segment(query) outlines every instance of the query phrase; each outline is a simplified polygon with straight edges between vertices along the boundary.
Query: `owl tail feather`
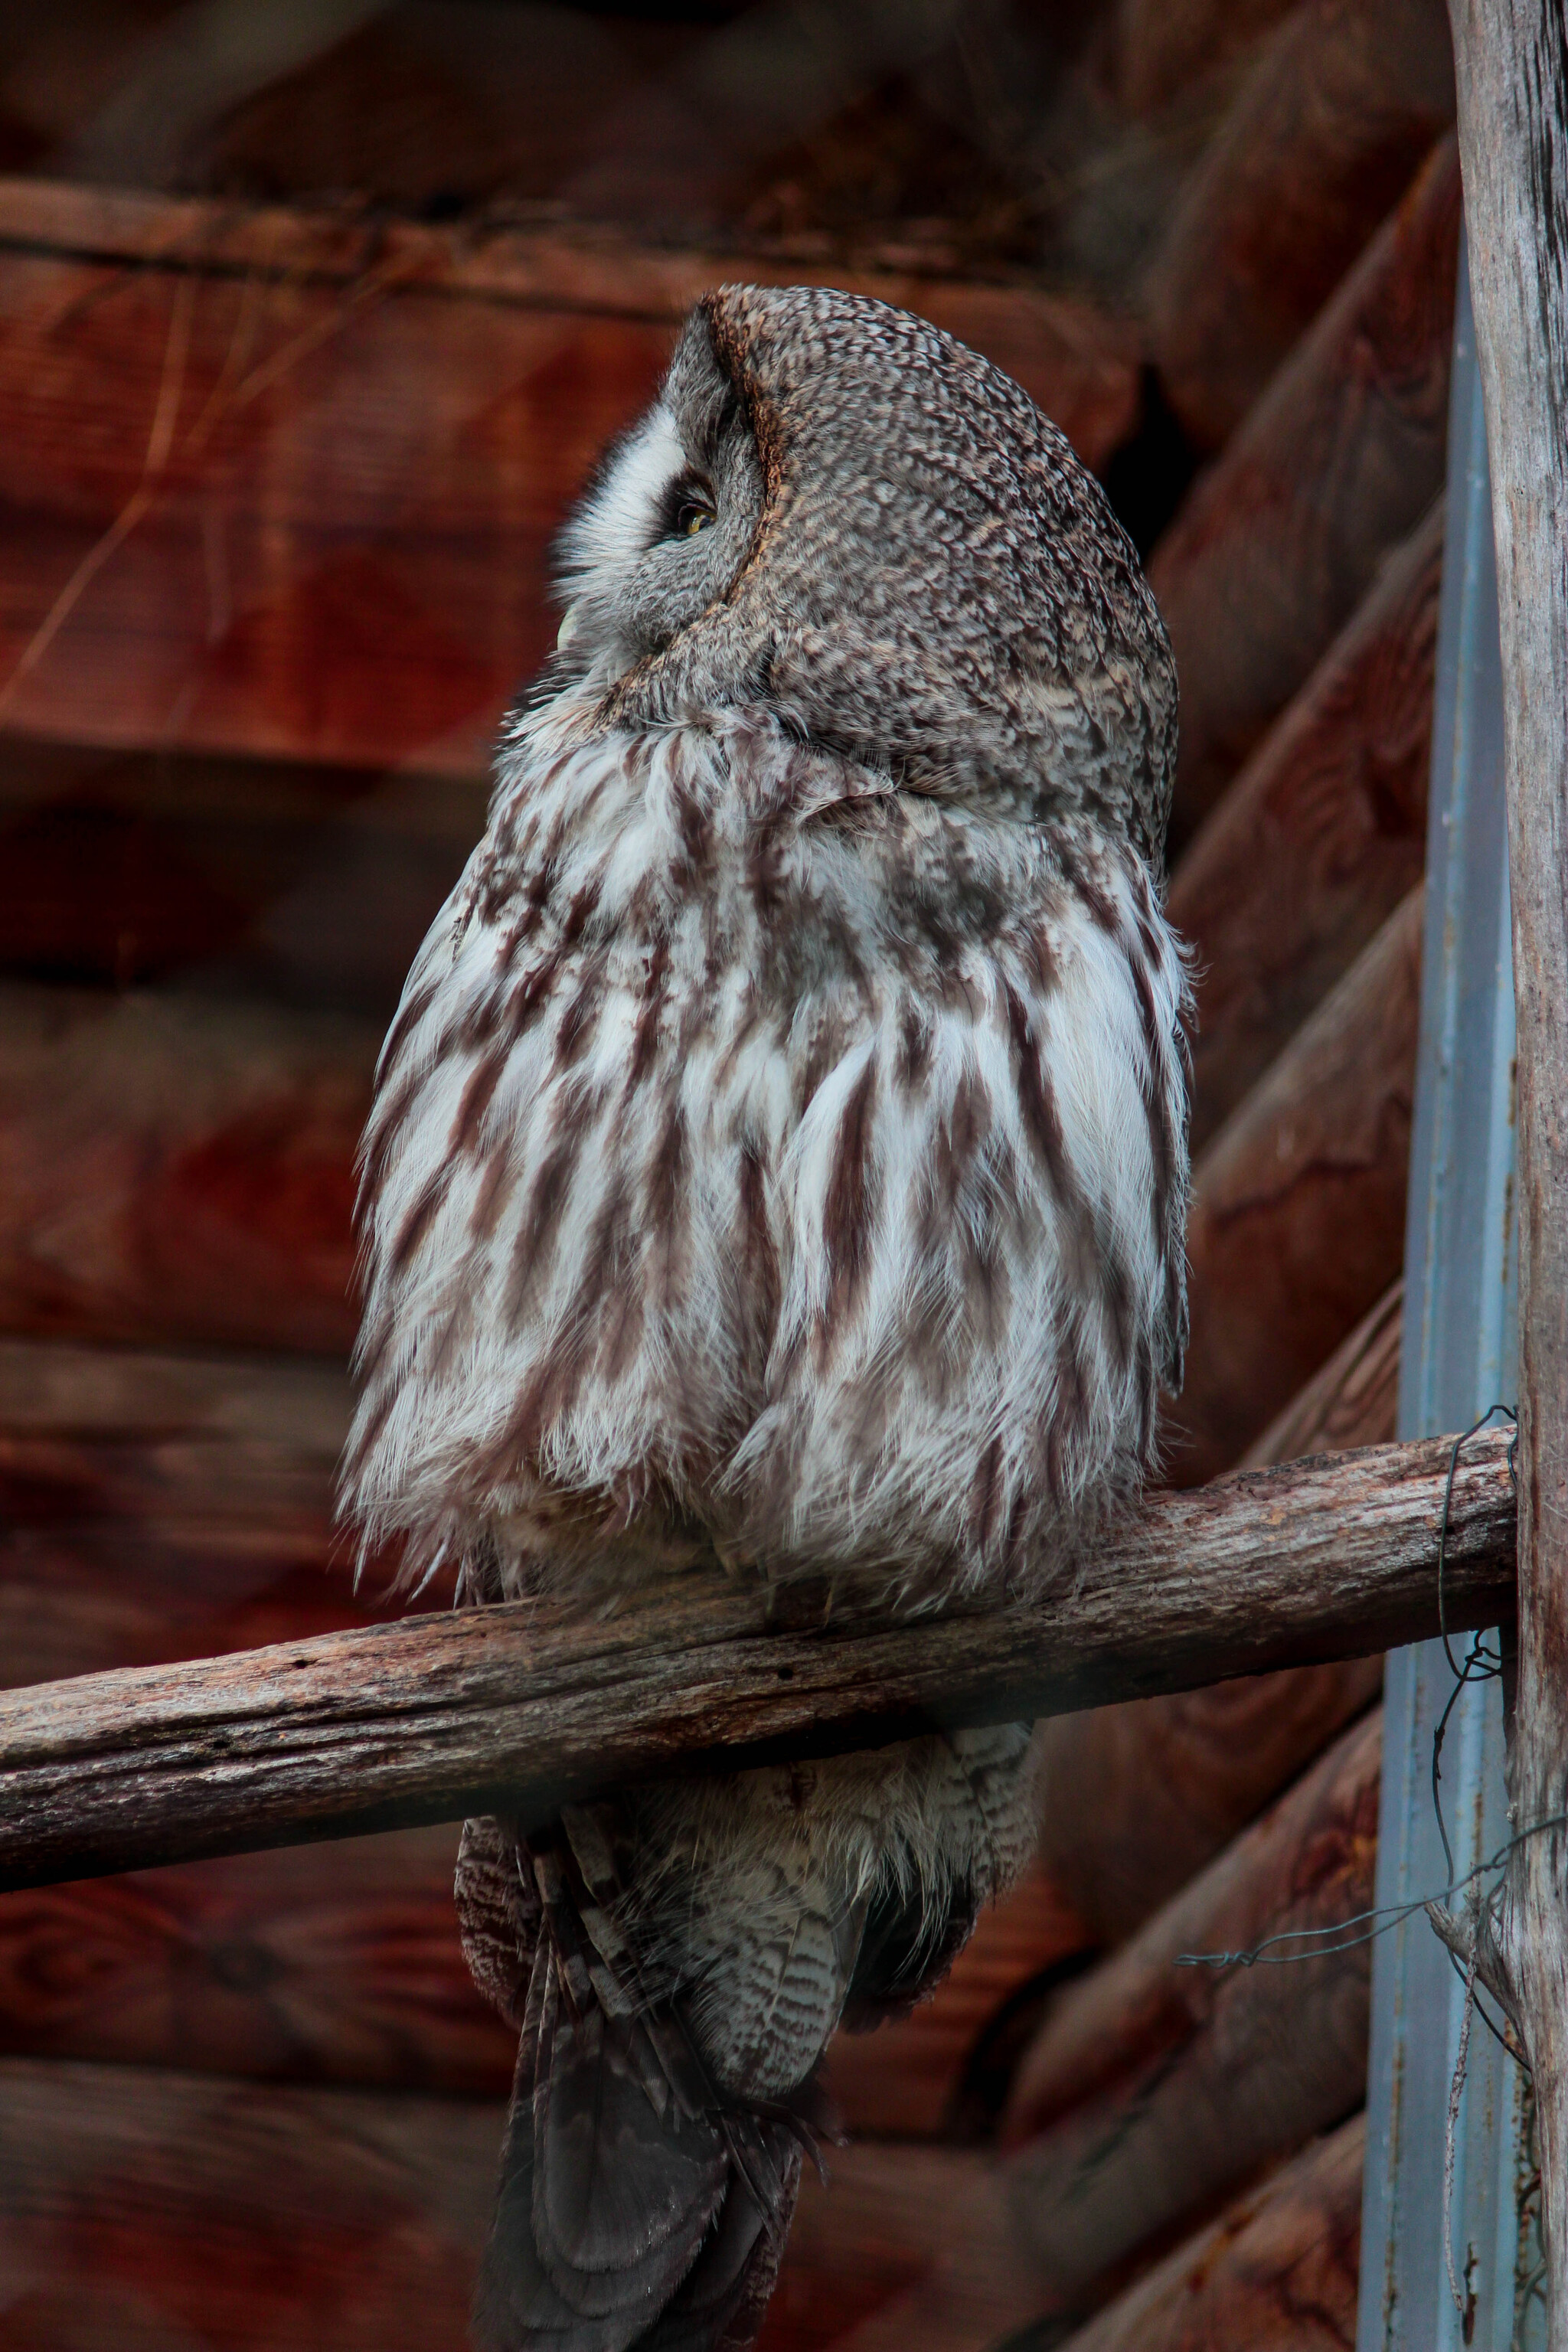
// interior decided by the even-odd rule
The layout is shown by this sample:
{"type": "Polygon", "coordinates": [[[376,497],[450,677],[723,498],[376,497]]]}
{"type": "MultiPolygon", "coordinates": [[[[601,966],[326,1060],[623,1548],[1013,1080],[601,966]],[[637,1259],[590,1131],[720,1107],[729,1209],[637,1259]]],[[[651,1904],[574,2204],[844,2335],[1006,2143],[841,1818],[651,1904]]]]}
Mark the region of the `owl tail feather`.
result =
{"type": "Polygon", "coordinates": [[[605,1858],[583,1816],[524,1849],[493,1823],[471,1824],[457,1890],[470,1959],[482,1988],[494,1994],[509,1967],[514,1988],[531,1944],[517,2071],[503,2152],[497,2210],[476,2294],[473,2336],[480,2352],[742,2352],[756,2336],[777,2272],[800,2180],[801,2150],[787,2123],[732,2109],[718,2100],[676,2014],[646,2000],[633,1964],[595,1887],[605,1858]],[[512,1930],[510,1954],[497,1949],[496,1930],[512,1930]],[[481,1858],[473,1832],[489,1833],[489,1854],[481,1858]],[[518,1865],[531,1862],[531,1887],[518,1865]]]}

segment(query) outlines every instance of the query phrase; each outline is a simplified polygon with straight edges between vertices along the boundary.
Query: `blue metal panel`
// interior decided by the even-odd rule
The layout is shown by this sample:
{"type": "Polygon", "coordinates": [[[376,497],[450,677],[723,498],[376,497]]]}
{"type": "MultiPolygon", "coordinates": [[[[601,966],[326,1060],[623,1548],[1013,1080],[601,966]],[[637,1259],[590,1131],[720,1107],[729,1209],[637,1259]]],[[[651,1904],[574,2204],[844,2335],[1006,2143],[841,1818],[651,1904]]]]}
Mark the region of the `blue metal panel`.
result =
{"type": "MultiPolygon", "coordinates": [[[[1408,1216],[1399,1428],[1406,1437],[1458,1431],[1516,1391],[1517,1256],[1512,1213],[1514,1018],[1506,844],[1497,593],[1486,436],[1466,269],[1461,263],[1450,414],[1447,526],[1432,766],[1421,1023],[1408,1216]]],[[[1542,2305],[1522,2291],[1532,2263],[1531,2217],[1521,2214],[1527,2091],[1521,2071],[1478,2021],[1470,2033],[1468,2078],[1457,2136],[1449,2243],[1468,2311],[1463,2322],[1451,2293],[1441,2238],[1446,2118],[1464,2007],[1464,1983],[1419,1912],[1375,1945],[1358,2352],[1455,2352],[1467,2343],[1494,2352],[1544,2344],[1542,2305]]],[[[1376,1902],[1392,1906],[1442,1888],[1447,1876],[1431,1787],[1434,1727],[1455,1686],[1440,1642],[1389,1655],[1376,1902]]],[[[1458,1874],[1483,1861],[1507,1839],[1500,1688],[1494,1680],[1466,1687],[1450,1716],[1442,1758],[1442,1796],[1458,1874]]]]}

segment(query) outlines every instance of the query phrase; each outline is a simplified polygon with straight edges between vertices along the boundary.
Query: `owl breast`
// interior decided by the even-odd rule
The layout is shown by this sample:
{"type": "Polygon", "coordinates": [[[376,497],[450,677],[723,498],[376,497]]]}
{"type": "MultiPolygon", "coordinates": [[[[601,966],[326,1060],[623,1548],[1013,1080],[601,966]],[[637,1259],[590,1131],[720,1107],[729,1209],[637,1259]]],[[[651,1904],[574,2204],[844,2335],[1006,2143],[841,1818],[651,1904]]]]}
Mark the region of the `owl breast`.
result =
{"type": "Polygon", "coordinates": [[[910,795],[757,714],[636,733],[590,732],[561,705],[521,724],[503,766],[489,834],[416,964],[384,1053],[365,1157],[365,1308],[348,1502],[373,1538],[401,1535],[416,1568],[481,1547],[506,1591],[600,1573],[629,1580],[708,1547],[771,1570],[875,1569],[923,1593],[1050,1570],[1093,1512],[1147,1467],[1158,1382],[1180,1357],[1185,1185],[1181,961],[1142,864],[1083,824],[1053,827],[910,795]]]}

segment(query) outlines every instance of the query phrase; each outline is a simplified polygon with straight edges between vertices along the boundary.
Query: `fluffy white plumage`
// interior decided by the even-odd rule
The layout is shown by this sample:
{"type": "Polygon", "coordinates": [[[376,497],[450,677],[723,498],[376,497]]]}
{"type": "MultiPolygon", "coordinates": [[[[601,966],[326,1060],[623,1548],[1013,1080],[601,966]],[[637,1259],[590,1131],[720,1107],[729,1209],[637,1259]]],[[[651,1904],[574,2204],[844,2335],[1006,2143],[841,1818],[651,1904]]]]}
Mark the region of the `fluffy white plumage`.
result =
{"type": "Polygon", "coordinates": [[[945,1586],[1051,1566],[1084,1507],[1142,1467],[1151,1385],[1174,1313],[1158,1137],[1180,1131],[1182,964],[1141,865],[1087,841],[897,795],[883,780],[799,746],[767,714],[742,712],[627,738],[583,740],[581,705],[531,715],[508,749],[489,837],[413,971],[366,1145],[374,1170],[355,1510],[371,1533],[411,1537],[416,1560],[492,1536],[509,1587],[560,1567],[577,1587],[583,1549],[662,1514],[673,1546],[694,1513],[724,1551],[783,1570],[869,1566],[945,1586]],[[963,873],[984,919],[967,928],[951,888],[963,873]]]}

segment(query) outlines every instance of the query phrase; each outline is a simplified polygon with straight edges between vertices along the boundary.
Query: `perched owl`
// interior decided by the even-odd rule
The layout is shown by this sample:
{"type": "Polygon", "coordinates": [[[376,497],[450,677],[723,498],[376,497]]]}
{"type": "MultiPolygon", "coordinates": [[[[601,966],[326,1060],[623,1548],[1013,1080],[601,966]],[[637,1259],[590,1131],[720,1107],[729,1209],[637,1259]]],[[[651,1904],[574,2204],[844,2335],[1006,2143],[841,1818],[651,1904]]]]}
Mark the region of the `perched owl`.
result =
{"type": "MultiPolygon", "coordinates": [[[[839,291],[727,288],[692,314],[654,407],[609,454],[563,541],[560,650],[506,730],[487,835],[417,960],[384,1053],[363,1161],[365,1303],[345,1500],[371,1541],[402,1538],[415,1574],[455,1556],[468,1601],[533,1593],[592,1608],[700,1563],[775,1581],[870,1580],[905,1607],[1007,1584],[1042,1589],[1151,1463],[1158,1384],[1177,1379],[1184,1328],[1184,965],[1162,912],[1161,875],[1177,711],[1168,641],[1127,539],[1062,436],[999,371],[920,320],[839,291]]],[[[485,2352],[743,2347],[761,2322],[811,2135],[813,2072],[833,2031],[905,2009],[935,1981],[1029,1850],[1028,1727],[1013,1725],[808,1765],[642,1785],[536,1825],[470,1822],[458,1871],[458,1905],[476,1979],[521,2030],[518,2078],[474,2326],[485,2352]]]]}

